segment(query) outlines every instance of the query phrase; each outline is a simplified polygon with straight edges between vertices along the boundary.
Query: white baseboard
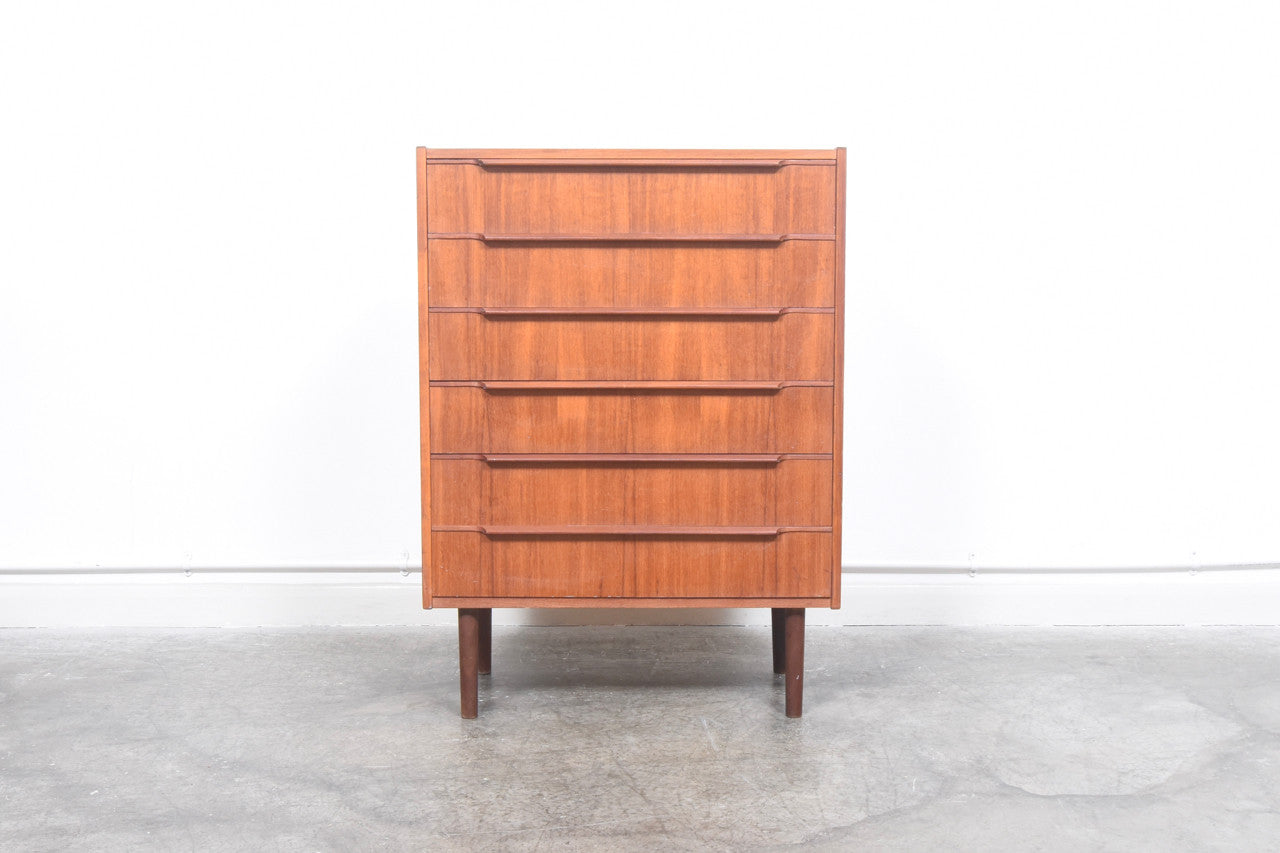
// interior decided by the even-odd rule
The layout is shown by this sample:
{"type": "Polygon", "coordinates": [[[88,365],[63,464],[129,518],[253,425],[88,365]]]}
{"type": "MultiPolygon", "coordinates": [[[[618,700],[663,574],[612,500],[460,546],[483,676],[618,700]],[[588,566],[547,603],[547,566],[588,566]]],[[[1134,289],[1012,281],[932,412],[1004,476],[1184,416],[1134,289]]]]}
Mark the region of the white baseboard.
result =
{"type": "MultiPolygon", "coordinates": [[[[849,570],[843,575],[842,610],[810,609],[807,622],[815,625],[1280,625],[1280,564],[1173,571],[1073,572],[960,572],[889,570],[849,570]]],[[[455,610],[421,610],[417,572],[198,572],[191,573],[13,573],[0,576],[0,627],[122,627],[455,625],[455,610]]],[[[559,609],[555,610],[498,610],[494,618],[498,625],[660,624],[768,624],[765,610],[559,609]]]]}

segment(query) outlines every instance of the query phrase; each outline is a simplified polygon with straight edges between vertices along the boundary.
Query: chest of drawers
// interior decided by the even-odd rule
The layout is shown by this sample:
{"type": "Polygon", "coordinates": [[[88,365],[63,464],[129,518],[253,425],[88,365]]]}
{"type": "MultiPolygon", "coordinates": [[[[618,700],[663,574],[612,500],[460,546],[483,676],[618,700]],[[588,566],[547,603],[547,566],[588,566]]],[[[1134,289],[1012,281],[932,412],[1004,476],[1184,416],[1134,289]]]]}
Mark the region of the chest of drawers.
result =
{"type": "Polygon", "coordinates": [[[423,571],[423,606],[458,608],[462,716],[477,715],[478,673],[489,673],[492,607],[768,607],[773,615],[774,671],[784,675],[786,714],[800,716],[805,607],[839,607],[845,150],[418,150],[417,154],[423,571]]]}

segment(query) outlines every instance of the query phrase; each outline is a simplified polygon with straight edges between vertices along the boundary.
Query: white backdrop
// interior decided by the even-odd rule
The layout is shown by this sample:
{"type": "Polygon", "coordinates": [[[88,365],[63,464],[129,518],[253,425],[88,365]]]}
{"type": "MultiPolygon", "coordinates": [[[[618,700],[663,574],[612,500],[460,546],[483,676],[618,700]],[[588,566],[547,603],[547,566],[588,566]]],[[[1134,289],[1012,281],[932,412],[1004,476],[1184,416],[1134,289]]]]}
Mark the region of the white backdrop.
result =
{"type": "Polygon", "coordinates": [[[864,567],[1167,567],[1280,561],[1280,389],[1276,340],[1280,282],[1280,5],[1221,2],[642,4],[219,3],[11,4],[0,32],[0,566],[12,569],[116,567],[322,568],[419,566],[414,147],[834,147],[849,148],[845,564],[864,567]]]}

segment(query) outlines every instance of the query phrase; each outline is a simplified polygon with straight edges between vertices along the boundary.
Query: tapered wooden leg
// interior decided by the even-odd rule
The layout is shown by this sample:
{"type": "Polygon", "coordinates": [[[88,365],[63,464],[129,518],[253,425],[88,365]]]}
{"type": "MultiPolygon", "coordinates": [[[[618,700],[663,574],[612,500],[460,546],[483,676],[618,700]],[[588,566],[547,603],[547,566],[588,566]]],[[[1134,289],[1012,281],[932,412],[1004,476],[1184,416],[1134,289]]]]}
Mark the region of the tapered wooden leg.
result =
{"type": "Polygon", "coordinates": [[[781,608],[771,608],[772,628],[773,670],[775,674],[784,674],[785,670],[784,618],[785,610],[781,608]]]}
{"type": "Polygon", "coordinates": [[[482,674],[489,674],[491,670],[492,610],[488,608],[478,609],[478,672],[482,674]]]}
{"type": "Polygon", "coordinates": [[[785,713],[788,718],[797,718],[801,716],[802,710],[804,653],[804,632],[805,612],[803,608],[789,608],[784,610],[785,656],[785,713]]]}
{"type": "Polygon", "coordinates": [[[478,663],[480,610],[460,608],[458,612],[461,712],[461,716],[466,719],[473,719],[477,717],[478,709],[478,663]]]}

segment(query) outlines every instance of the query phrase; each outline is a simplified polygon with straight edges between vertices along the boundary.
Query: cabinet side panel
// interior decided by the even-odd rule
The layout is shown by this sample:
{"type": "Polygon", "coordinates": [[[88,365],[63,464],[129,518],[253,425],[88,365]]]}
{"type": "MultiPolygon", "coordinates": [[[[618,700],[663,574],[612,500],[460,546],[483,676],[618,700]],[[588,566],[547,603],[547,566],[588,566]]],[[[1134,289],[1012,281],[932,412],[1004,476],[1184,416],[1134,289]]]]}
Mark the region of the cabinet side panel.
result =
{"type": "Polygon", "coordinates": [[[837,610],[840,606],[842,551],[842,490],[843,402],[845,302],[846,198],[846,148],[838,148],[836,152],[836,177],[835,210],[836,235],[835,306],[833,421],[832,443],[833,449],[833,514],[831,607],[837,610]]]}
{"type": "Polygon", "coordinates": [[[430,425],[431,398],[427,362],[428,348],[429,268],[427,230],[427,184],[426,149],[420,146],[417,150],[417,207],[419,350],[420,398],[420,448],[422,567],[422,592],[424,608],[432,608],[431,561],[431,456],[430,425]]]}

